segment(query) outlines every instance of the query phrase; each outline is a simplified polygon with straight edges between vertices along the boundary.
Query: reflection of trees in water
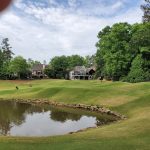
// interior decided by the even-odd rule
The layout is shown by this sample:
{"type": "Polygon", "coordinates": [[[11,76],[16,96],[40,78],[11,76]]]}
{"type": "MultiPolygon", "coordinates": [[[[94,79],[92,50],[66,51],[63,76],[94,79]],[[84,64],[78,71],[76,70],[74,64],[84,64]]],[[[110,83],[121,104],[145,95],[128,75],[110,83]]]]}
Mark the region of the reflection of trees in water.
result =
{"type": "Polygon", "coordinates": [[[11,123],[9,121],[5,121],[1,120],[4,122],[0,122],[0,135],[8,135],[11,127],[11,123]]]}
{"type": "Polygon", "coordinates": [[[9,135],[10,130],[14,125],[18,126],[24,123],[26,118],[27,113],[28,114],[39,113],[43,112],[43,108],[42,107],[34,106],[29,104],[25,104],[19,103],[12,101],[1,101],[0,104],[0,135],[9,135]]]}
{"type": "Polygon", "coordinates": [[[50,115],[51,119],[56,120],[54,121],[64,122],[68,120],[76,121],[81,120],[79,119],[83,116],[79,114],[76,114],[68,112],[61,111],[59,110],[60,111],[56,110],[52,110],[51,113],[51,117],[50,115]]]}
{"type": "Polygon", "coordinates": [[[18,126],[24,123],[26,118],[26,115],[36,113],[40,113],[44,111],[44,109],[43,108],[38,106],[34,106],[29,104],[18,103],[13,101],[1,101],[0,104],[0,135],[9,135],[10,130],[14,125],[18,126]]]}
{"type": "Polygon", "coordinates": [[[55,120],[56,121],[65,122],[66,120],[79,121],[82,115],[72,113],[63,111],[63,110],[56,109],[54,108],[52,109],[48,107],[42,107],[34,105],[18,103],[13,101],[1,101],[0,104],[0,135],[9,135],[10,133],[11,128],[15,125],[18,126],[24,123],[26,118],[26,115],[31,114],[45,112],[51,110],[51,119],[55,120]]]}
{"type": "MultiPolygon", "coordinates": [[[[12,101],[0,101],[0,135],[9,135],[10,133],[11,128],[15,125],[18,126],[24,123],[27,115],[30,114],[39,113],[49,111],[51,111],[50,118],[56,121],[63,122],[67,121],[68,120],[77,121],[81,119],[82,115],[82,112],[80,115],[79,113],[77,114],[73,112],[69,111],[71,112],[66,111],[63,109],[52,108],[43,106],[32,105],[28,104],[17,103],[12,101]]],[[[97,125],[105,124],[111,121],[113,121],[112,118],[109,118],[109,119],[106,117],[101,118],[97,117],[97,125]]]]}
{"type": "Polygon", "coordinates": [[[28,109],[29,105],[22,105],[18,103],[12,102],[5,101],[7,102],[2,101],[1,103],[0,101],[0,133],[1,135],[5,135],[9,134],[9,132],[12,126],[15,125],[20,125],[24,122],[25,118],[24,112],[25,114],[26,109],[28,109]]]}
{"type": "Polygon", "coordinates": [[[36,105],[30,105],[30,107],[26,110],[26,114],[31,114],[31,115],[35,113],[47,112],[46,111],[48,110],[44,108],[36,105]]]}
{"type": "Polygon", "coordinates": [[[102,125],[107,124],[116,120],[113,116],[104,116],[102,117],[98,118],[100,117],[96,117],[96,125],[98,126],[102,125]]]}

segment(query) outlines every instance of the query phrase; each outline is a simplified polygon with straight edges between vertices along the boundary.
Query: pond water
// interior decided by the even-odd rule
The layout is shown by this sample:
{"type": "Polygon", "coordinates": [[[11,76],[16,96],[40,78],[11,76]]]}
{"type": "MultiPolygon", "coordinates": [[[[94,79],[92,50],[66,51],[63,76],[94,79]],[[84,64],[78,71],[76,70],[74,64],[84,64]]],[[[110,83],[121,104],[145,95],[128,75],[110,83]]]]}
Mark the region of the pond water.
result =
{"type": "Polygon", "coordinates": [[[76,131],[90,127],[96,127],[97,125],[106,124],[115,120],[116,119],[111,116],[105,115],[100,115],[96,113],[92,113],[87,111],[80,110],[67,108],[55,107],[47,105],[40,105],[42,106],[13,102],[15,101],[0,101],[0,135],[7,136],[44,136],[61,135],[76,131]]]}

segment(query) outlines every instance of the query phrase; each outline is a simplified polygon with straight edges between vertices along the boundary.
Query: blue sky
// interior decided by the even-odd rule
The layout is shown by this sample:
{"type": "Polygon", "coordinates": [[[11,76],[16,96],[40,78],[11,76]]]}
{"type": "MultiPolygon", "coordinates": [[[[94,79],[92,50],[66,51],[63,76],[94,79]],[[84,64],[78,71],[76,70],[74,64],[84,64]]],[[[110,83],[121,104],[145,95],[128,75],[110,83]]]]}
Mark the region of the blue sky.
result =
{"type": "Polygon", "coordinates": [[[142,14],[140,7],[144,0],[15,0],[12,6],[8,9],[4,13],[0,14],[0,39],[4,37],[8,37],[13,48],[14,53],[17,55],[21,55],[26,58],[30,58],[41,61],[45,60],[49,61],[53,56],[67,55],[78,54],[83,56],[88,55],[94,54],[96,51],[95,44],[97,41],[97,33],[103,28],[107,25],[111,25],[117,22],[128,22],[132,24],[137,22],[141,22],[142,14]]]}

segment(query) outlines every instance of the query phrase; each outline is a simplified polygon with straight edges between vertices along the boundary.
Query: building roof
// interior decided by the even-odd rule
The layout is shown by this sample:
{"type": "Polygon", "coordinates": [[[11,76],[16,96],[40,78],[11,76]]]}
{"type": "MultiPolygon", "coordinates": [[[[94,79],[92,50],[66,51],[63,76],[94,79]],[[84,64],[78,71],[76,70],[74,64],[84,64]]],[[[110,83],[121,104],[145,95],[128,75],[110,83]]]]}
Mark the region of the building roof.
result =
{"type": "Polygon", "coordinates": [[[85,66],[76,66],[74,69],[74,71],[80,71],[78,72],[82,71],[86,71],[86,70],[85,66]]]}
{"type": "Polygon", "coordinates": [[[77,72],[81,72],[88,73],[92,70],[96,71],[95,70],[95,68],[93,67],[87,68],[84,66],[77,66],[74,68],[75,69],[71,71],[77,72]]]}
{"type": "Polygon", "coordinates": [[[47,67],[47,65],[41,64],[35,64],[34,66],[33,64],[32,71],[34,70],[35,71],[42,71],[46,68],[44,67],[47,67]]]}

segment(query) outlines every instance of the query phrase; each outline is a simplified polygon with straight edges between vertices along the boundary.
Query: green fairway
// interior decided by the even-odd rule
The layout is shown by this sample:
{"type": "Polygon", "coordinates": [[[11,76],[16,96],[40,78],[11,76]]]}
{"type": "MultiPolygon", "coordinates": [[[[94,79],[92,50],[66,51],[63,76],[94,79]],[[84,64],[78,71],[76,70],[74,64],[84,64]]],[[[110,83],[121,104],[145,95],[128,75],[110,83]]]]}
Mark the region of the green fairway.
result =
{"type": "Polygon", "coordinates": [[[51,137],[28,138],[22,137],[0,137],[0,150],[55,150],[94,150],[150,150],[150,82],[131,84],[132,83],[115,82],[111,82],[89,81],[81,81],[51,80],[36,80],[34,81],[0,81],[0,98],[9,99],[13,98],[34,99],[48,99],[54,101],[69,103],[78,103],[100,105],[108,107],[112,110],[120,113],[127,116],[127,119],[108,125],[78,133],[70,135],[51,137]],[[16,90],[15,86],[19,86],[19,90],[16,90]]]}

